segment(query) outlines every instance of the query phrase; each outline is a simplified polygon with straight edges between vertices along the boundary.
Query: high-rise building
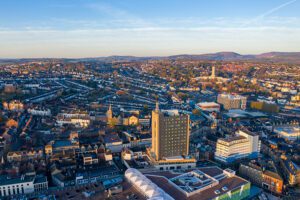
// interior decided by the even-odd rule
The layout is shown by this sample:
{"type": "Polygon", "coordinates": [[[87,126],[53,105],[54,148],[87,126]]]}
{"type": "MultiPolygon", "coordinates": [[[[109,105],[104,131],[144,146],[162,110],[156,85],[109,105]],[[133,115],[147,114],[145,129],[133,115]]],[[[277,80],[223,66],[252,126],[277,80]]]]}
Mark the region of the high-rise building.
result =
{"type": "Polygon", "coordinates": [[[226,163],[230,163],[243,158],[257,158],[259,154],[261,146],[261,143],[259,139],[259,135],[257,135],[249,131],[244,130],[240,130],[238,131],[237,131],[235,136],[227,138],[224,138],[218,139],[216,147],[215,158],[217,160],[226,163]]]}
{"type": "Polygon", "coordinates": [[[217,98],[217,102],[223,105],[223,108],[227,110],[234,109],[246,109],[247,99],[248,98],[240,95],[223,94],[219,94],[217,98]]]}
{"type": "Polygon", "coordinates": [[[172,112],[166,112],[160,111],[157,102],[156,109],[152,113],[152,147],[151,151],[153,156],[156,161],[172,157],[183,156],[187,156],[189,151],[189,115],[179,114],[177,110],[172,112]]]}

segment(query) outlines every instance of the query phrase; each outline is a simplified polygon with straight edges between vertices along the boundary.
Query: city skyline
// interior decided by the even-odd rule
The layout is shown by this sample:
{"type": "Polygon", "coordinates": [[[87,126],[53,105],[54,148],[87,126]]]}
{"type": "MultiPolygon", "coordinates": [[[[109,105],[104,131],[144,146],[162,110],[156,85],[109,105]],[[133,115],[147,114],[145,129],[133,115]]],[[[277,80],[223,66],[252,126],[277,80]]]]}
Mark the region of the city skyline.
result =
{"type": "Polygon", "coordinates": [[[0,199],[38,199],[49,200],[68,199],[79,200],[88,199],[111,200],[115,199],[146,200],[236,200],[299,199],[300,195],[300,0],[127,0],[0,0],[0,199]]]}
{"type": "Polygon", "coordinates": [[[0,58],[66,57],[71,58],[96,57],[100,56],[121,55],[144,56],[164,56],[180,54],[198,54],[225,51],[233,51],[243,54],[257,54],[272,51],[299,51],[300,18],[298,11],[300,4],[297,0],[286,1],[282,0],[270,1],[208,1],[204,2],[192,1],[176,1],[152,2],[130,0],[122,1],[75,1],[71,3],[67,1],[39,1],[31,0],[26,2],[12,1],[0,3],[0,42],[2,47],[0,51],[0,58]]]}

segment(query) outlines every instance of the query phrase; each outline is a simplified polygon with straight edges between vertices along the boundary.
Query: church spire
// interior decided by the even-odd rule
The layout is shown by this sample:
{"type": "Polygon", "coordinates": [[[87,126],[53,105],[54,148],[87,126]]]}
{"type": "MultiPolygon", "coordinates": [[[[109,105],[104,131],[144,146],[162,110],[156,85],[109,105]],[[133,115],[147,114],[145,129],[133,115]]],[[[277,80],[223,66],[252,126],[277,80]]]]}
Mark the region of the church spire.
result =
{"type": "Polygon", "coordinates": [[[159,112],[159,102],[160,101],[156,100],[156,104],[155,111],[159,112]]]}
{"type": "Polygon", "coordinates": [[[111,104],[110,103],[109,108],[106,113],[107,118],[110,119],[113,117],[113,112],[111,104]]]}

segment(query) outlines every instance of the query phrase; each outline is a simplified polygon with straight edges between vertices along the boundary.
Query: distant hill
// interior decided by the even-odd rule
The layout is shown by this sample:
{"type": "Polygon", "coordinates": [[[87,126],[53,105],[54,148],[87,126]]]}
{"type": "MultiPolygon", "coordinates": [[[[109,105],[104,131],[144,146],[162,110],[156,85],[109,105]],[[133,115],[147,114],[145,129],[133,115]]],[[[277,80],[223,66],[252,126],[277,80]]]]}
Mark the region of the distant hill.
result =
{"type": "Polygon", "coordinates": [[[135,61],[156,60],[166,59],[175,60],[181,59],[198,60],[204,60],[227,61],[233,61],[242,60],[257,61],[272,62],[276,62],[293,63],[300,64],[300,52],[271,52],[255,55],[242,55],[235,52],[216,52],[218,53],[198,54],[193,55],[191,54],[187,54],[175,55],[163,57],[146,57],[124,56],[114,56],[102,57],[92,58],[78,59],[83,61],[92,61],[94,60],[107,62],[118,61],[135,61]]]}
{"type": "Polygon", "coordinates": [[[247,60],[251,61],[274,62],[291,63],[296,64],[300,64],[300,52],[271,52],[255,55],[242,55],[235,52],[216,52],[218,53],[199,54],[195,55],[187,54],[177,55],[162,57],[146,57],[124,56],[115,56],[101,57],[81,58],[75,59],[61,58],[55,59],[57,58],[43,58],[21,59],[0,59],[0,63],[26,62],[51,61],[63,61],[68,62],[89,61],[100,61],[104,62],[121,61],[134,61],[157,60],[165,59],[176,60],[180,59],[199,60],[204,60],[227,61],[247,60]]]}
{"type": "Polygon", "coordinates": [[[253,59],[256,57],[253,55],[243,55],[233,52],[219,52],[217,53],[204,54],[196,55],[179,55],[171,56],[168,58],[173,59],[185,59],[202,60],[223,60],[227,61],[232,60],[242,60],[249,59],[253,59]]]}
{"type": "Polygon", "coordinates": [[[255,55],[243,55],[233,52],[219,52],[217,53],[206,54],[194,55],[179,55],[171,56],[168,58],[173,59],[182,59],[203,60],[218,60],[229,61],[244,60],[257,61],[276,62],[291,63],[300,64],[300,52],[271,52],[255,55]]]}
{"type": "Polygon", "coordinates": [[[280,62],[295,63],[300,64],[300,52],[270,52],[268,53],[264,53],[256,56],[256,59],[261,60],[263,60],[275,62],[280,62]]]}

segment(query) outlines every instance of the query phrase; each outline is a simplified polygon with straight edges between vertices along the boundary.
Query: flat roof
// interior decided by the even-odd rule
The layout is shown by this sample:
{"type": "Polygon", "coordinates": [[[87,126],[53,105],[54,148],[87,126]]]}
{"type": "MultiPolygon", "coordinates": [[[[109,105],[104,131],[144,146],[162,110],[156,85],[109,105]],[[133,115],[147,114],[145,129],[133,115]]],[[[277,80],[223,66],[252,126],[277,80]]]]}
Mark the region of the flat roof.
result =
{"type": "MultiPolygon", "coordinates": [[[[209,176],[213,177],[219,181],[219,184],[213,186],[198,192],[188,197],[171,183],[170,184],[171,179],[177,178],[180,174],[176,174],[171,172],[150,172],[145,174],[145,176],[176,200],[207,200],[216,198],[216,197],[224,194],[231,190],[237,189],[243,185],[247,184],[249,182],[237,176],[231,176],[233,177],[225,176],[223,170],[217,167],[206,167],[204,168],[199,168],[198,170],[209,176]],[[220,193],[218,194],[214,193],[218,189],[220,193]],[[224,178],[217,178],[224,174],[224,178]],[[228,190],[222,190],[225,186],[228,190]]],[[[181,173],[181,175],[185,174],[186,173],[181,173]]]]}
{"type": "Polygon", "coordinates": [[[226,116],[234,118],[241,117],[239,118],[246,117],[258,118],[261,117],[266,117],[268,116],[260,112],[256,111],[255,112],[251,111],[247,111],[239,109],[232,109],[230,110],[226,113],[225,114],[226,116]]]}
{"type": "Polygon", "coordinates": [[[219,139],[226,142],[230,142],[238,140],[247,139],[246,137],[242,136],[230,136],[232,137],[225,138],[221,138],[219,139]]]}
{"type": "Polygon", "coordinates": [[[106,134],[104,137],[104,142],[106,143],[121,142],[122,141],[118,135],[119,134],[106,134]]]}
{"type": "Polygon", "coordinates": [[[52,145],[54,149],[55,148],[67,146],[71,146],[74,145],[70,142],[72,141],[66,140],[55,140],[54,144],[52,145]]]}
{"type": "Polygon", "coordinates": [[[31,175],[29,176],[27,175],[15,177],[10,177],[6,175],[1,175],[0,178],[0,186],[16,184],[19,184],[29,182],[33,182],[35,178],[35,175],[31,175]]]}
{"type": "Polygon", "coordinates": [[[176,200],[208,200],[213,199],[228,192],[228,191],[229,190],[232,190],[241,186],[247,183],[246,181],[240,178],[234,177],[229,178],[221,180],[218,185],[200,192],[189,197],[186,196],[176,188],[172,185],[169,183],[168,179],[164,178],[165,177],[151,176],[147,175],[148,178],[162,189],[172,197],[176,200]],[[223,191],[221,188],[225,186],[229,189],[227,191],[223,191]],[[219,190],[221,194],[215,194],[215,190],[219,190]]]}
{"type": "Polygon", "coordinates": [[[205,187],[208,187],[212,185],[213,184],[217,184],[217,180],[211,177],[199,170],[193,170],[193,171],[183,174],[180,175],[170,179],[169,180],[185,192],[189,194],[193,192],[198,191],[205,189],[205,187]]]}
{"type": "Polygon", "coordinates": [[[201,103],[197,103],[197,105],[202,106],[221,106],[217,103],[213,102],[199,102],[201,103]]]}
{"type": "Polygon", "coordinates": [[[300,132],[300,126],[284,126],[280,127],[277,127],[273,129],[276,131],[285,132],[289,134],[293,134],[297,132],[300,132]]]}
{"type": "Polygon", "coordinates": [[[219,94],[219,96],[224,97],[231,99],[236,99],[247,98],[247,97],[239,95],[240,94],[236,94],[222,93],[224,94],[219,94]]]}
{"type": "Polygon", "coordinates": [[[223,114],[230,118],[246,118],[247,116],[243,114],[232,113],[228,112],[228,113],[223,114]]]}
{"type": "Polygon", "coordinates": [[[249,135],[253,136],[257,136],[257,134],[253,132],[252,132],[245,128],[242,128],[240,129],[236,132],[240,132],[238,131],[243,132],[249,135]]]}
{"type": "Polygon", "coordinates": [[[219,175],[223,173],[223,170],[218,167],[205,167],[201,168],[201,171],[209,175],[210,176],[214,177],[219,175]]]}

